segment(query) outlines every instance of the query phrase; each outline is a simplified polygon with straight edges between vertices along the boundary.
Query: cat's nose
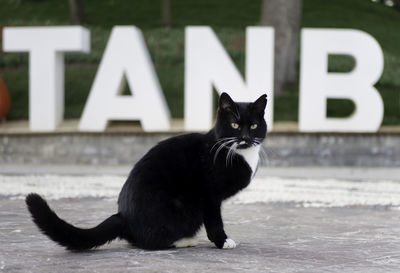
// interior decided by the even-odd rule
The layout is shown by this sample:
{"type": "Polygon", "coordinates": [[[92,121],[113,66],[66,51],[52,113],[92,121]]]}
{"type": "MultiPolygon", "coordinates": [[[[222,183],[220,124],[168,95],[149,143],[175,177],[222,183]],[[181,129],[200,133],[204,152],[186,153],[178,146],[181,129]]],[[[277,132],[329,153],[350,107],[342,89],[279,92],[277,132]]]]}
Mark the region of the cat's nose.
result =
{"type": "Polygon", "coordinates": [[[239,145],[239,148],[246,148],[250,146],[251,145],[251,141],[249,137],[242,137],[240,142],[239,143],[240,147],[239,145]]]}
{"type": "Polygon", "coordinates": [[[243,136],[242,138],[242,142],[249,143],[251,140],[249,136],[243,136]]]}

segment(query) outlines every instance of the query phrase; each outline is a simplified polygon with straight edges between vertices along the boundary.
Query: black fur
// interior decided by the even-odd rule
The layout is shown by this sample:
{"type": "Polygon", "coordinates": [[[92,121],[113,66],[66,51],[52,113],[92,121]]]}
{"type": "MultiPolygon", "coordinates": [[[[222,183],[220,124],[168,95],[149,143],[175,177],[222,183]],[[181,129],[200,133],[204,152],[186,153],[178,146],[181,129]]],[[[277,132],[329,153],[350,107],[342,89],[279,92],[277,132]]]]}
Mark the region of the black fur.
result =
{"type": "Polygon", "coordinates": [[[252,170],[243,157],[235,152],[238,149],[244,149],[261,144],[265,137],[267,129],[264,117],[264,111],[266,104],[266,95],[262,96],[253,103],[236,103],[224,92],[220,98],[216,126],[205,134],[187,134],[173,137],[161,142],[153,148],[135,165],[121,191],[118,201],[118,213],[113,215],[97,226],[91,229],[82,229],[74,227],[58,217],[38,194],[27,195],[26,202],[34,220],[43,233],[61,245],[71,250],[82,250],[97,247],[118,237],[127,240],[133,245],[147,249],[162,249],[171,247],[175,241],[188,237],[193,237],[204,223],[208,237],[218,248],[222,248],[227,237],[224,230],[221,214],[221,202],[246,187],[251,182],[252,170]],[[250,128],[252,124],[257,124],[256,128],[250,128]]]}
{"type": "Polygon", "coordinates": [[[26,203],[34,221],[43,233],[45,234],[54,241],[70,250],[83,250],[98,247],[116,238],[120,235],[122,228],[122,220],[119,214],[112,215],[96,227],[89,229],[83,229],[77,228],[59,218],[50,208],[44,199],[38,195],[31,193],[26,198],[26,203]]]}

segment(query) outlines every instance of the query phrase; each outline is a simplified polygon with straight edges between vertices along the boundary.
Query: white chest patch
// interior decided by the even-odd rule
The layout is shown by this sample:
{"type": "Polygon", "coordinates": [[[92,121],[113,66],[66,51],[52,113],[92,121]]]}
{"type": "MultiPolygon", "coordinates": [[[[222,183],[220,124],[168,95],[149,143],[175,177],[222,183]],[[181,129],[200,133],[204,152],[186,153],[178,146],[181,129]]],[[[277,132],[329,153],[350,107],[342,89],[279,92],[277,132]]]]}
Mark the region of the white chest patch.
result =
{"type": "Polygon", "coordinates": [[[259,157],[260,145],[256,145],[258,146],[253,146],[249,148],[245,149],[238,149],[237,148],[236,153],[242,156],[250,167],[252,171],[252,176],[254,175],[259,161],[259,157]]]}

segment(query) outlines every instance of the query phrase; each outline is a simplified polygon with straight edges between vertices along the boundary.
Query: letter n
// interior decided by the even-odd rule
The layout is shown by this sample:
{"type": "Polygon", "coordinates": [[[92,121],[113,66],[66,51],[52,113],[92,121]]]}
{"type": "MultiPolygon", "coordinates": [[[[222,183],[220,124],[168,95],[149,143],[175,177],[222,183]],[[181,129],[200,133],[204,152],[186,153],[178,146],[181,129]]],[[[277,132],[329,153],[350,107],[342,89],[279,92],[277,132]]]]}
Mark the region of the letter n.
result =
{"type": "Polygon", "coordinates": [[[208,130],[212,124],[212,91],[214,86],[218,93],[226,92],[230,94],[235,101],[254,101],[259,95],[267,93],[268,97],[268,104],[265,117],[269,128],[272,128],[273,112],[273,66],[274,32],[272,27],[248,27],[246,30],[246,60],[245,69],[246,83],[210,27],[201,26],[197,27],[192,26],[185,29],[185,36],[185,130],[208,130]]]}

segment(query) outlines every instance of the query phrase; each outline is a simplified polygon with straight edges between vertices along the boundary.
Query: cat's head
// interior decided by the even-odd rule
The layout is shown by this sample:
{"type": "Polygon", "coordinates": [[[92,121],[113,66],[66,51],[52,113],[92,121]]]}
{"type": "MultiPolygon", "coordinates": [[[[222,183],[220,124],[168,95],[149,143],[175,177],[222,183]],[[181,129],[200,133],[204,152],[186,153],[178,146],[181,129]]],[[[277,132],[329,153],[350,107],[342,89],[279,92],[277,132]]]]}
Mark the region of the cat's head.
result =
{"type": "Polygon", "coordinates": [[[226,139],[229,143],[227,146],[235,145],[238,149],[248,148],[262,143],[267,133],[267,126],[264,117],[264,113],[267,102],[267,97],[265,94],[261,96],[255,101],[251,103],[234,102],[227,93],[222,93],[219,99],[219,106],[217,112],[217,118],[215,128],[216,136],[218,140],[226,139]]]}

